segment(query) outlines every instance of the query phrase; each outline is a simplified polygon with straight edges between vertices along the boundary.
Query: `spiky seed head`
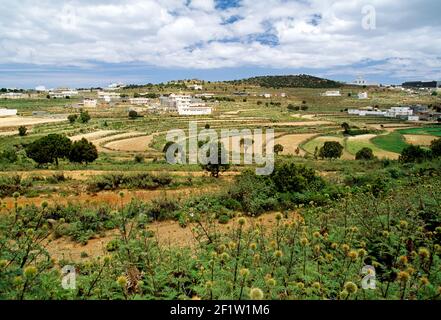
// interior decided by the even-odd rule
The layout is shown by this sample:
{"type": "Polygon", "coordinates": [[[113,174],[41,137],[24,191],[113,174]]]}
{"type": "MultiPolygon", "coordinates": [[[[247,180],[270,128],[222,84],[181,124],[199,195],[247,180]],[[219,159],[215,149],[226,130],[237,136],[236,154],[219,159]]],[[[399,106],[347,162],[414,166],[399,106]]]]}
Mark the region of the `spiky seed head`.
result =
{"type": "Polygon", "coordinates": [[[24,273],[25,277],[30,278],[36,275],[37,271],[37,268],[34,266],[29,266],[24,269],[24,273]]]}
{"type": "Polygon", "coordinates": [[[404,271],[400,271],[397,275],[397,280],[401,282],[407,282],[409,279],[410,278],[410,274],[408,272],[404,271]]]}
{"type": "Polygon", "coordinates": [[[355,294],[357,292],[358,288],[356,284],[352,282],[346,282],[344,286],[344,289],[350,294],[355,294]]]}
{"type": "Polygon", "coordinates": [[[116,279],[118,280],[116,281],[119,286],[121,287],[125,287],[127,284],[127,278],[124,276],[120,276],[116,279]]]}
{"type": "Polygon", "coordinates": [[[259,288],[252,288],[250,291],[250,296],[251,300],[263,300],[264,296],[264,295],[263,291],[259,288]]]}

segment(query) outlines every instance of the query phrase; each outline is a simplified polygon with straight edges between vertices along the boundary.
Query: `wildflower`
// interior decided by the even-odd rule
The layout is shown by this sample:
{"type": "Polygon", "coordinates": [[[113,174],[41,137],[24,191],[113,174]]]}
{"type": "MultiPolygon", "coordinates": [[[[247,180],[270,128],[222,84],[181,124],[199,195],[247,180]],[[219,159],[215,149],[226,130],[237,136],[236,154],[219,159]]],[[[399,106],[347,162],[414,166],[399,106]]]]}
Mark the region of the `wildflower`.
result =
{"type": "Polygon", "coordinates": [[[246,223],[246,219],[243,217],[242,217],[238,219],[238,222],[240,226],[242,226],[246,223]]]}
{"type": "Polygon", "coordinates": [[[397,275],[397,280],[403,282],[407,282],[409,280],[410,276],[410,274],[408,272],[404,271],[400,271],[397,275]]]}
{"type": "Polygon", "coordinates": [[[6,268],[7,262],[6,260],[0,260],[0,269],[3,269],[5,266],[6,268]]]}
{"type": "Polygon", "coordinates": [[[244,278],[248,277],[250,273],[249,269],[245,268],[244,268],[240,270],[240,275],[244,278]]]}
{"type": "Polygon", "coordinates": [[[18,192],[14,192],[13,195],[14,198],[16,199],[20,197],[20,193],[18,192]]]}
{"type": "Polygon", "coordinates": [[[353,261],[355,261],[358,257],[358,253],[355,251],[353,250],[348,253],[348,257],[353,261]]]}
{"type": "Polygon", "coordinates": [[[441,234],[441,226],[435,228],[435,232],[438,234],[441,234]]]}
{"type": "Polygon", "coordinates": [[[406,271],[409,275],[413,275],[416,271],[413,267],[408,267],[406,270],[406,271]]]}
{"type": "Polygon", "coordinates": [[[304,288],[304,283],[300,282],[297,283],[297,287],[299,290],[303,290],[304,288]]]}
{"type": "Polygon", "coordinates": [[[353,227],[349,230],[353,233],[357,233],[358,232],[358,228],[354,226],[355,227],[353,227]]]}
{"type": "MultiPolygon", "coordinates": [[[[213,251],[211,252],[211,256],[214,260],[217,256],[217,252],[213,251]]],[[[179,252],[180,256],[183,256],[180,254],[179,252]]]]}
{"type": "Polygon", "coordinates": [[[345,244],[342,245],[342,250],[345,252],[349,252],[350,248],[349,245],[345,244]]]}
{"type": "Polygon", "coordinates": [[[426,286],[429,285],[430,282],[429,281],[427,277],[421,277],[420,281],[422,286],[426,286]]]}
{"type": "Polygon", "coordinates": [[[361,241],[360,243],[360,247],[362,248],[366,248],[366,242],[365,241],[361,241]]]}
{"type": "Polygon", "coordinates": [[[232,240],[229,244],[229,248],[232,250],[234,250],[236,247],[236,243],[233,241],[232,240]]]}
{"type": "Polygon", "coordinates": [[[349,294],[348,291],[344,290],[340,292],[340,297],[341,299],[345,299],[347,298],[349,294]]]}
{"type": "Polygon", "coordinates": [[[313,237],[316,238],[320,238],[321,235],[320,232],[317,231],[313,233],[313,237]]]}
{"type": "Polygon", "coordinates": [[[30,278],[36,275],[37,272],[37,268],[33,266],[29,266],[24,269],[24,273],[25,277],[30,278]]]}
{"type": "Polygon", "coordinates": [[[15,285],[20,285],[22,282],[22,277],[20,276],[16,276],[13,281],[15,285]]]}
{"type": "Polygon", "coordinates": [[[415,251],[411,251],[410,255],[412,259],[415,259],[418,255],[415,251]]]}
{"type": "Polygon", "coordinates": [[[125,276],[121,276],[117,278],[117,284],[121,287],[125,287],[127,283],[127,278],[125,276]]]}
{"type": "Polygon", "coordinates": [[[274,278],[271,277],[266,280],[266,284],[270,287],[274,287],[276,284],[276,282],[274,278]]]}
{"type": "Polygon", "coordinates": [[[253,300],[262,300],[264,298],[264,294],[262,290],[259,288],[252,288],[250,291],[250,298],[253,300]]]}
{"type": "Polygon", "coordinates": [[[207,281],[205,284],[205,285],[207,289],[211,289],[213,286],[213,282],[211,281],[207,281]]]}
{"type": "Polygon", "coordinates": [[[357,292],[358,288],[356,284],[352,282],[347,282],[346,284],[345,282],[344,289],[350,294],[355,294],[357,292]]]}
{"type": "Polygon", "coordinates": [[[382,232],[383,237],[389,237],[389,232],[385,230],[383,231],[382,232]]]}
{"type": "Polygon", "coordinates": [[[338,244],[336,243],[332,243],[331,246],[332,250],[333,248],[334,250],[338,248],[338,244]]]}
{"type": "Polygon", "coordinates": [[[366,256],[367,255],[367,251],[364,249],[359,249],[358,252],[359,256],[362,257],[366,256]]]}
{"type": "Polygon", "coordinates": [[[309,242],[307,238],[303,237],[305,238],[302,238],[300,242],[302,246],[307,246],[309,242]]]}
{"type": "Polygon", "coordinates": [[[229,258],[229,257],[228,253],[224,252],[220,255],[220,259],[223,261],[228,260],[229,258]]]}
{"type": "Polygon", "coordinates": [[[274,256],[277,258],[281,258],[283,255],[282,251],[281,250],[277,250],[274,252],[274,256]]]}
{"type": "Polygon", "coordinates": [[[317,255],[320,253],[321,249],[320,245],[315,245],[314,248],[314,253],[317,255]]]}
{"type": "Polygon", "coordinates": [[[255,264],[258,264],[260,261],[260,254],[256,254],[253,256],[253,260],[255,264]]]}
{"type": "Polygon", "coordinates": [[[277,213],[275,216],[275,219],[279,221],[282,219],[282,214],[281,213],[277,213]]]}
{"type": "Polygon", "coordinates": [[[222,244],[218,247],[219,251],[220,252],[221,252],[225,251],[226,247],[224,244],[222,244]]]}
{"type": "Polygon", "coordinates": [[[250,249],[254,251],[257,249],[257,244],[255,243],[251,243],[250,245],[250,249]]]}
{"type": "Polygon", "coordinates": [[[430,257],[430,251],[426,248],[420,248],[418,252],[418,253],[422,259],[426,259],[430,257]]]}
{"type": "Polygon", "coordinates": [[[270,243],[270,247],[275,248],[277,245],[276,241],[272,240],[270,243]]]}
{"type": "Polygon", "coordinates": [[[408,226],[408,222],[404,220],[401,220],[399,224],[402,229],[406,229],[408,226]]]}
{"type": "Polygon", "coordinates": [[[441,245],[437,244],[434,246],[434,248],[437,254],[441,254],[441,245]]]}
{"type": "Polygon", "coordinates": [[[327,261],[331,262],[333,259],[333,255],[331,254],[326,254],[325,257],[327,261]]]}
{"type": "Polygon", "coordinates": [[[320,290],[321,286],[322,285],[318,282],[314,282],[312,285],[312,287],[316,290],[320,290]]]}
{"type": "Polygon", "coordinates": [[[104,257],[104,262],[107,263],[109,263],[111,261],[112,257],[113,256],[107,255],[104,257]]]}
{"type": "Polygon", "coordinates": [[[398,260],[399,260],[399,263],[403,265],[407,265],[408,264],[408,260],[407,256],[400,256],[398,260]]]}

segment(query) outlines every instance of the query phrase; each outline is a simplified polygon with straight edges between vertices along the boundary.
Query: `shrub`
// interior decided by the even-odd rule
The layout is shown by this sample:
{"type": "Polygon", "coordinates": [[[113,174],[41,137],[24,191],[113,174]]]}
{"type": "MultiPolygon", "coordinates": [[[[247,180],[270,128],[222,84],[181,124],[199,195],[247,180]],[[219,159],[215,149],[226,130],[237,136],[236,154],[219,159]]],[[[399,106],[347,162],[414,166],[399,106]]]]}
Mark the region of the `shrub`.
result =
{"type": "Polygon", "coordinates": [[[79,122],[84,124],[89,122],[91,120],[91,116],[89,115],[88,111],[85,111],[81,110],[80,115],[78,119],[79,122]]]}
{"type": "Polygon", "coordinates": [[[27,132],[27,128],[25,126],[21,126],[18,128],[19,136],[26,136],[27,132]]]}
{"type": "Polygon", "coordinates": [[[225,215],[221,215],[218,219],[218,222],[221,224],[226,224],[228,223],[230,219],[229,216],[225,215]]]}
{"type": "Polygon", "coordinates": [[[276,163],[273,173],[270,176],[271,181],[273,182],[276,190],[280,192],[303,192],[313,190],[319,190],[324,187],[324,181],[320,177],[316,176],[315,171],[302,165],[297,165],[292,162],[283,162],[281,163],[276,163]]]}
{"type": "Polygon", "coordinates": [[[374,154],[373,153],[372,149],[366,147],[364,148],[363,148],[356,153],[356,160],[374,160],[375,158],[374,154]]]}
{"type": "Polygon", "coordinates": [[[68,138],[62,135],[58,134],[50,134],[47,136],[39,139],[26,146],[26,153],[28,157],[32,159],[40,165],[44,164],[53,163],[55,162],[58,167],[59,160],[68,156],[70,152],[72,143],[68,138]]]}
{"type": "Polygon", "coordinates": [[[138,114],[137,111],[133,110],[130,110],[128,114],[128,115],[130,119],[134,119],[138,118],[138,114]]]}
{"type": "Polygon", "coordinates": [[[134,161],[137,163],[141,163],[144,162],[144,156],[141,154],[136,154],[134,157],[134,161]]]}
{"type": "Polygon", "coordinates": [[[399,158],[399,161],[405,163],[417,162],[419,163],[431,158],[431,151],[427,150],[424,149],[419,146],[418,146],[411,145],[403,149],[399,158]]]}
{"type": "Polygon", "coordinates": [[[344,147],[338,142],[334,141],[326,141],[324,145],[319,151],[319,155],[321,158],[336,159],[341,157],[343,152],[344,147]]]}
{"type": "Polygon", "coordinates": [[[275,144],[277,145],[274,145],[274,153],[278,155],[281,151],[282,153],[284,149],[283,145],[279,144],[275,144]]]}
{"type": "Polygon", "coordinates": [[[74,124],[77,120],[78,119],[78,115],[74,114],[73,115],[69,115],[68,118],[68,120],[70,124],[74,124]]]}
{"type": "Polygon", "coordinates": [[[78,163],[90,163],[94,161],[98,158],[98,152],[96,147],[93,143],[89,142],[84,138],[79,141],[77,141],[72,144],[68,157],[71,162],[78,163]]]}
{"type": "Polygon", "coordinates": [[[437,139],[431,142],[430,148],[433,156],[436,157],[441,157],[441,138],[439,139],[437,139]]]}

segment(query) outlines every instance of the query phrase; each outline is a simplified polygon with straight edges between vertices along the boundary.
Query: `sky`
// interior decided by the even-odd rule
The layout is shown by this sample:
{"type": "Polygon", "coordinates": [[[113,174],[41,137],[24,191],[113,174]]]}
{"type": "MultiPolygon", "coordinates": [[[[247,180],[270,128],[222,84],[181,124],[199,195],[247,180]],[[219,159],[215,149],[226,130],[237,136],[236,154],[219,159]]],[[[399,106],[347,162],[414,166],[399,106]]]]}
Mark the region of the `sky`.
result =
{"type": "Polygon", "coordinates": [[[437,0],[174,0],[75,0],[68,1],[42,0],[0,1],[0,87],[19,88],[32,88],[39,85],[49,87],[81,87],[104,86],[114,82],[130,84],[158,83],[172,80],[197,78],[210,81],[239,79],[250,76],[295,74],[304,73],[349,82],[360,76],[371,82],[391,84],[412,80],[441,80],[441,1],[437,0]]]}

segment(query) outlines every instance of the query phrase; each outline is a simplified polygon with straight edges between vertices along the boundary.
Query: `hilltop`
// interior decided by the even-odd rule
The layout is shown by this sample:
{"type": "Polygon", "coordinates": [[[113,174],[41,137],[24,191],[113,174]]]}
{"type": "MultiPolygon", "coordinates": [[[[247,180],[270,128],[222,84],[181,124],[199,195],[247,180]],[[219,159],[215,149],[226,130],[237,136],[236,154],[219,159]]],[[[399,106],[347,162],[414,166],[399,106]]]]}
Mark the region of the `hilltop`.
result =
{"type": "Polygon", "coordinates": [[[239,84],[244,84],[255,85],[263,87],[272,88],[285,88],[289,87],[294,88],[337,88],[342,86],[342,83],[327,79],[302,74],[300,75],[292,75],[270,76],[261,76],[238,80],[230,81],[226,83],[239,84]]]}

